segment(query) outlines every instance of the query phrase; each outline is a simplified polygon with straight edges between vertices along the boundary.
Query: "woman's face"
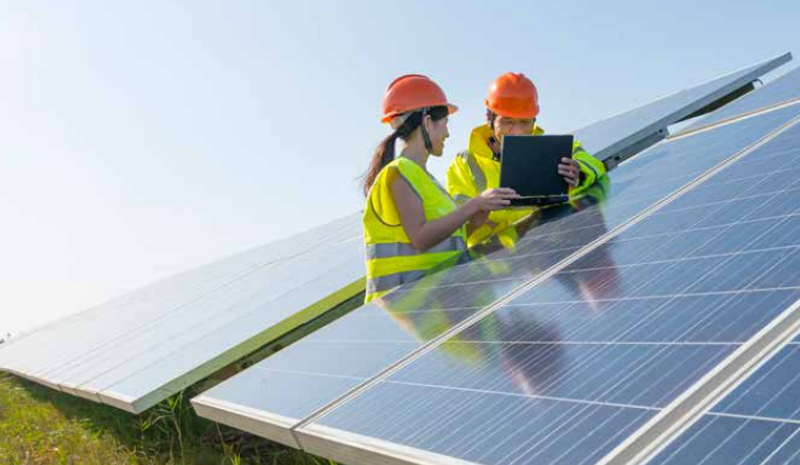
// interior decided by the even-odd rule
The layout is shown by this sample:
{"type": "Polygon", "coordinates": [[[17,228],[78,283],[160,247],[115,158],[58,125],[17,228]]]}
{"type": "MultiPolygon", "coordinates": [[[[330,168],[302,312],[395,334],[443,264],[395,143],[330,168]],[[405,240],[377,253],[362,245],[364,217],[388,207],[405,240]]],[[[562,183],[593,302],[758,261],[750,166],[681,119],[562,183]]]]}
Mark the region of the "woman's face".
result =
{"type": "Polygon", "coordinates": [[[431,154],[435,156],[443,156],[445,141],[449,136],[448,125],[448,118],[445,117],[437,121],[432,120],[430,117],[426,117],[426,126],[428,129],[432,147],[431,154]]]}

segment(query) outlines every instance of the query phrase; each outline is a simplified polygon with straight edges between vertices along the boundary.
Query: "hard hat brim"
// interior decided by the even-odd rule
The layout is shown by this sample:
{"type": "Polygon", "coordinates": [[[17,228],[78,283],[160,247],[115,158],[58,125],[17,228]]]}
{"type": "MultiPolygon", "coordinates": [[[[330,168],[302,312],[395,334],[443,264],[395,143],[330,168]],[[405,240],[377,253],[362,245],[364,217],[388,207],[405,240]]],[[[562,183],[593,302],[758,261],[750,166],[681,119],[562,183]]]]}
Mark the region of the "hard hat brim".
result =
{"type": "MultiPolygon", "coordinates": [[[[396,117],[401,115],[403,113],[393,113],[383,117],[381,120],[382,123],[389,123],[396,117]]],[[[448,103],[444,105],[448,108],[448,116],[458,111],[458,106],[448,103]]],[[[415,109],[411,111],[416,111],[415,109]]]]}

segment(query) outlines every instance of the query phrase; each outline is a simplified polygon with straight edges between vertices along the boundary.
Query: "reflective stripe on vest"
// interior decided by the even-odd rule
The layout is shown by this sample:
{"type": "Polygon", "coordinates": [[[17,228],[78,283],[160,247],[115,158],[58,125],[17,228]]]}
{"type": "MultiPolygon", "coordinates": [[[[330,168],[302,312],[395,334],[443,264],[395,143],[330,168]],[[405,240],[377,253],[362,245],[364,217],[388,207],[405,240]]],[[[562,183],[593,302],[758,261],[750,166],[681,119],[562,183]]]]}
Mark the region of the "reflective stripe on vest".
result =
{"type": "Polygon", "coordinates": [[[469,151],[464,151],[460,153],[459,152],[458,156],[464,158],[467,162],[476,186],[478,194],[487,189],[487,182],[486,177],[483,171],[480,167],[475,159],[475,156],[469,151]]]}
{"type": "Polygon", "coordinates": [[[367,281],[366,287],[367,301],[371,300],[369,296],[375,297],[374,294],[382,294],[394,288],[404,284],[416,281],[427,275],[433,269],[440,270],[439,266],[451,266],[468,261],[469,257],[465,252],[467,247],[461,239],[459,251],[450,251],[431,254],[425,253],[426,256],[438,255],[435,264],[423,270],[404,271],[386,275],[370,277],[367,281]]]}
{"type": "MultiPolygon", "coordinates": [[[[380,243],[376,244],[367,244],[367,259],[376,259],[397,256],[411,256],[420,254],[410,243],[380,243]]],[[[462,251],[466,251],[466,245],[462,237],[455,236],[449,238],[442,242],[425,251],[425,253],[430,253],[447,252],[455,250],[462,251]]]]}
{"type": "Polygon", "coordinates": [[[598,177],[598,173],[596,169],[587,163],[581,160],[577,159],[575,159],[579,164],[587,169],[593,173],[594,177],[593,179],[597,179],[598,177]]]}
{"type": "Polygon", "coordinates": [[[449,238],[423,252],[419,252],[411,244],[399,220],[399,215],[392,200],[387,178],[394,175],[389,170],[396,170],[404,179],[421,199],[426,221],[433,221],[454,212],[457,207],[456,203],[434,178],[421,167],[411,160],[400,157],[385,167],[379,175],[370,192],[364,216],[365,240],[367,256],[367,302],[402,284],[417,280],[423,276],[431,269],[444,262],[456,262],[458,258],[466,249],[465,228],[461,227],[449,238]]]}

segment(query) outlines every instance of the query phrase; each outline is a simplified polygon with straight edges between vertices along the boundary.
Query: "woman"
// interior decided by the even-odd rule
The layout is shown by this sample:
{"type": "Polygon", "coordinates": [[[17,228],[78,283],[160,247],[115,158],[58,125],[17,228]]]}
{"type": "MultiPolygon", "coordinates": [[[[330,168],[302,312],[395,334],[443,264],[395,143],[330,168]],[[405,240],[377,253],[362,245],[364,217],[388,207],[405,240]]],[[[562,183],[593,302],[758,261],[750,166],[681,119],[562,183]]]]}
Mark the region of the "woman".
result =
{"type": "Polygon", "coordinates": [[[513,190],[503,188],[487,190],[459,207],[446,191],[425,168],[430,155],[441,156],[448,133],[448,116],[458,109],[449,103],[442,89],[426,76],[413,74],[400,77],[390,84],[383,99],[383,122],[391,125],[393,132],[382,141],[376,150],[364,179],[363,189],[367,199],[364,216],[365,241],[367,249],[367,302],[383,295],[395,287],[422,277],[432,268],[446,262],[455,263],[466,248],[467,228],[478,227],[486,221],[489,212],[507,207],[510,203],[509,199],[518,197],[513,190]],[[403,140],[405,145],[399,156],[395,159],[395,143],[397,139],[403,140]]]}

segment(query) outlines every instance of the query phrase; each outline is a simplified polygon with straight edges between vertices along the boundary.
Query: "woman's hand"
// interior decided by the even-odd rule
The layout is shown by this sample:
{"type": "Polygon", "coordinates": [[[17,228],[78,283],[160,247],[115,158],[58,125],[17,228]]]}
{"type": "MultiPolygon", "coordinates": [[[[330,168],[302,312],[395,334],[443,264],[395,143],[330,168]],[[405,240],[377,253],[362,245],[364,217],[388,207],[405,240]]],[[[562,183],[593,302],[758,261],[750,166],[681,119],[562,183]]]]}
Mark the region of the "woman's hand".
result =
{"type": "Polygon", "coordinates": [[[521,197],[512,189],[506,188],[487,189],[478,196],[471,199],[463,205],[469,210],[471,216],[481,213],[486,213],[508,207],[511,204],[510,199],[521,197]]]}
{"type": "Polygon", "coordinates": [[[481,226],[487,224],[493,223],[489,221],[489,217],[490,211],[486,211],[484,212],[479,212],[475,214],[470,217],[470,222],[471,226],[476,228],[481,226]]]}

